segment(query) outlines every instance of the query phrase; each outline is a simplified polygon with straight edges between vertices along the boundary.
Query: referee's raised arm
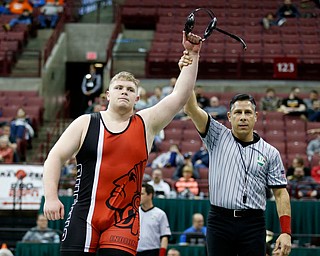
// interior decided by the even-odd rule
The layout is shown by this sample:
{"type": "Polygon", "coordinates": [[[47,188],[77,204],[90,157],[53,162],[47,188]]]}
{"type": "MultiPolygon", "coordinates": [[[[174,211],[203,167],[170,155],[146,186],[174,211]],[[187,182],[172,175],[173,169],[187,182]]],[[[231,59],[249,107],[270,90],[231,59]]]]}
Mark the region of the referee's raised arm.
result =
{"type": "Polygon", "coordinates": [[[184,112],[191,118],[197,129],[200,133],[205,133],[206,128],[208,120],[208,114],[201,108],[199,106],[196,99],[195,92],[193,92],[190,97],[188,101],[184,107],[184,112]]]}
{"type": "MultiPolygon", "coordinates": [[[[206,128],[206,125],[208,121],[208,114],[201,108],[199,106],[197,102],[195,92],[193,91],[189,99],[185,105],[184,108],[184,112],[191,118],[197,129],[200,133],[204,133],[206,128]]],[[[183,53],[184,53],[182,57],[180,59],[178,65],[180,69],[180,71],[183,67],[188,66],[192,63],[192,59],[189,55],[188,51],[184,51],[183,53]]]]}

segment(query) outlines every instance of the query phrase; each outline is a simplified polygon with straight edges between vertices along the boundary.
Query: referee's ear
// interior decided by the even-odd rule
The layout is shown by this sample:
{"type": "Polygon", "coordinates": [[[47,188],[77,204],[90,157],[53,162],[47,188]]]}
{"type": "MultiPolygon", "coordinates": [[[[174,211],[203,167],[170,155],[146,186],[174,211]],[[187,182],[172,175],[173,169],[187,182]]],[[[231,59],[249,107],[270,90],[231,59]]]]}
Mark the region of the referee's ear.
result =
{"type": "Polygon", "coordinates": [[[255,122],[257,122],[259,116],[259,112],[256,111],[255,114],[255,122]]]}
{"type": "Polygon", "coordinates": [[[231,112],[227,112],[227,117],[229,122],[231,122],[231,119],[230,121],[231,117],[231,112]]]}

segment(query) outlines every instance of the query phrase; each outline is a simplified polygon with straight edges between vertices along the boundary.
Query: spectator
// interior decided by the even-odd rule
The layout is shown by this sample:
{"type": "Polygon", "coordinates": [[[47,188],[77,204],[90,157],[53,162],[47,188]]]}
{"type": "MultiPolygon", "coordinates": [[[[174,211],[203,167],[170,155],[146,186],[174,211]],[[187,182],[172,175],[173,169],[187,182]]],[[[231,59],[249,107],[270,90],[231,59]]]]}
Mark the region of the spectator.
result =
{"type": "Polygon", "coordinates": [[[192,178],[196,179],[200,178],[199,171],[198,173],[199,169],[195,169],[192,162],[192,153],[188,152],[190,153],[186,153],[182,156],[184,157],[184,161],[182,165],[177,166],[177,167],[174,173],[173,174],[172,178],[173,180],[177,180],[182,177],[183,177],[183,168],[186,166],[191,166],[193,170],[192,177],[192,178]]]}
{"type": "Polygon", "coordinates": [[[162,95],[162,91],[161,87],[158,86],[154,88],[154,92],[153,95],[151,95],[148,99],[148,101],[149,107],[153,106],[159,102],[163,98],[162,95]]]}
{"type": "Polygon", "coordinates": [[[154,192],[155,197],[168,198],[169,198],[171,189],[170,185],[165,181],[163,179],[162,170],[158,168],[156,169],[154,169],[152,173],[152,180],[147,183],[151,185],[152,185],[154,189],[155,193],[154,192]]]}
{"type": "Polygon", "coordinates": [[[149,106],[148,99],[147,91],[144,88],[140,87],[139,94],[139,100],[135,105],[135,111],[137,111],[147,108],[149,106]]]}
{"type": "Polygon", "coordinates": [[[14,162],[19,162],[18,147],[17,143],[15,142],[15,138],[13,138],[11,134],[11,130],[10,125],[6,124],[4,124],[1,128],[2,132],[1,133],[2,135],[6,135],[9,139],[9,144],[12,149],[13,149],[14,153],[14,162]]]}
{"type": "Polygon", "coordinates": [[[183,233],[180,237],[180,243],[185,243],[187,242],[187,238],[186,234],[189,233],[201,233],[206,236],[207,230],[206,226],[204,226],[204,218],[202,214],[200,213],[194,213],[192,217],[192,226],[185,230],[183,233]]]}
{"type": "Polygon", "coordinates": [[[94,103],[95,99],[100,93],[102,86],[101,75],[97,73],[97,72],[96,68],[94,64],[89,65],[89,73],[84,76],[82,82],[81,89],[84,96],[83,101],[83,112],[90,106],[94,103]]]}
{"type": "Polygon", "coordinates": [[[279,108],[281,104],[281,100],[280,98],[276,96],[275,89],[273,88],[268,88],[265,93],[265,97],[264,95],[260,100],[260,111],[277,111],[279,108]]]}
{"type": "Polygon", "coordinates": [[[28,25],[28,26],[32,24],[32,14],[28,9],[24,9],[21,15],[20,15],[16,18],[11,19],[9,22],[9,23],[4,24],[3,27],[5,31],[9,31],[12,30],[13,27],[18,24],[23,24],[28,25]]]}
{"type": "Polygon", "coordinates": [[[205,111],[211,115],[214,119],[219,120],[226,120],[227,118],[227,108],[223,105],[220,104],[218,97],[214,96],[210,98],[210,105],[204,108],[205,111]]]}
{"type": "Polygon", "coordinates": [[[71,177],[75,177],[75,176],[77,169],[77,165],[76,158],[77,157],[73,156],[65,162],[64,167],[63,165],[61,174],[62,178],[64,176],[71,177]]]}
{"type": "Polygon", "coordinates": [[[311,176],[316,182],[320,184],[320,161],[319,159],[318,165],[313,166],[311,170],[311,176]]]}
{"type": "Polygon", "coordinates": [[[288,115],[300,116],[303,120],[307,120],[306,113],[306,105],[305,105],[303,100],[299,97],[300,89],[297,87],[293,87],[290,92],[289,96],[288,97],[283,99],[280,107],[279,110],[281,112],[288,115]]]}
{"type": "Polygon", "coordinates": [[[14,150],[10,147],[9,143],[9,139],[8,136],[4,135],[0,136],[0,163],[12,164],[13,163],[14,155],[14,150]]]}
{"type": "Polygon", "coordinates": [[[73,156],[65,162],[66,163],[62,166],[61,175],[59,182],[59,194],[62,195],[67,195],[72,196],[74,187],[76,182],[77,172],[77,167],[76,158],[77,157],[73,156]]]}
{"type": "Polygon", "coordinates": [[[195,153],[192,158],[192,163],[196,171],[195,172],[199,173],[199,169],[202,168],[209,168],[209,157],[207,149],[204,143],[203,143],[202,147],[196,152],[195,153]]]}
{"type": "Polygon", "coordinates": [[[292,163],[290,167],[289,165],[286,175],[286,176],[290,176],[293,175],[294,169],[297,167],[302,167],[304,171],[305,176],[309,176],[311,175],[310,170],[310,168],[306,167],[303,158],[299,156],[297,156],[292,159],[292,163]]]}
{"type": "Polygon", "coordinates": [[[45,5],[46,1],[47,0],[29,0],[29,4],[30,2],[31,4],[34,8],[42,7],[41,6],[45,5]]]}
{"type": "Polygon", "coordinates": [[[14,256],[12,252],[8,249],[6,244],[4,243],[3,243],[0,250],[0,256],[14,256]]]}
{"type": "Polygon", "coordinates": [[[11,129],[11,134],[14,141],[18,143],[21,140],[26,140],[28,144],[28,148],[32,148],[32,139],[34,136],[34,129],[32,128],[30,119],[27,117],[26,113],[23,108],[19,108],[16,115],[15,119],[11,121],[10,125],[11,129]]]}
{"type": "Polygon", "coordinates": [[[151,176],[149,174],[145,173],[143,175],[143,182],[145,183],[149,183],[147,182],[151,181],[151,176]]]}
{"type": "Polygon", "coordinates": [[[59,5],[59,3],[57,2],[46,2],[45,5],[40,8],[40,13],[38,17],[39,22],[40,24],[40,28],[46,28],[48,27],[47,22],[51,23],[50,24],[49,28],[55,28],[57,23],[59,19],[59,17],[63,10],[63,6],[59,5]]]}
{"type": "Polygon", "coordinates": [[[279,7],[277,11],[277,15],[276,15],[279,19],[284,18],[296,18],[300,17],[300,13],[297,7],[293,4],[292,4],[291,0],[284,0],[283,5],[279,7]]]}
{"type": "Polygon", "coordinates": [[[8,8],[9,8],[9,5],[7,1],[3,1],[1,0],[0,3],[0,14],[10,14],[10,12],[8,8]]]}
{"type": "Polygon", "coordinates": [[[154,141],[152,147],[151,152],[159,152],[160,150],[161,144],[162,142],[165,138],[165,134],[163,128],[159,133],[155,135],[154,141]]]}
{"type": "Polygon", "coordinates": [[[199,191],[199,188],[198,183],[193,177],[192,179],[193,170],[193,166],[187,165],[185,165],[182,170],[182,174],[183,176],[175,183],[175,187],[178,194],[180,194],[180,197],[185,198],[193,198],[193,197],[198,195],[199,191]]]}
{"type": "Polygon", "coordinates": [[[180,256],[180,252],[175,248],[172,248],[168,250],[167,256],[180,256]]]}
{"type": "Polygon", "coordinates": [[[162,153],[153,160],[151,167],[155,169],[155,168],[172,167],[176,167],[183,164],[183,156],[181,153],[177,144],[172,144],[170,147],[168,152],[166,152],[162,153]]]}
{"type": "Polygon", "coordinates": [[[23,236],[22,241],[23,242],[45,243],[58,243],[60,242],[60,238],[57,232],[56,232],[52,229],[48,227],[48,221],[46,217],[42,214],[39,214],[37,218],[37,226],[36,226],[32,228],[23,236]]]}
{"type": "Polygon", "coordinates": [[[307,146],[307,153],[306,151],[308,158],[308,159],[310,162],[315,154],[320,154],[320,134],[318,134],[316,138],[310,141],[307,146]]]}
{"type": "Polygon", "coordinates": [[[169,85],[163,87],[162,90],[162,98],[166,97],[168,95],[172,92],[177,80],[175,77],[172,77],[169,82],[169,85]]]}
{"type": "Polygon", "coordinates": [[[308,109],[308,121],[313,122],[320,122],[320,100],[314,100],[312,104],[312,108],[310,109],[308,109]]]}
{"type": "Polygon", "coordinates": [[[313,109],[313,102],[319,99],[318,91],[316,90],[311,90],[309,94],[309,97],[305,99],[303,99],[304,103],[306,106],[307,110],[312,109],[313,109]]]}
{"type": "Polygon", "coordinates": [[[266,14],[265,17],[262,18],[261,23],[265,29],[268,29],[273,26],[282,26],[286,21],[286,19],[284,18],[277,19],[273,13],[270,12],[266,14]]]}
{"type": "Polygon", "coordinates": [[[28,0],[11,0],[9,4],[9,10],[11,14],[16,14],[20,15],[25,11],[23,10],[27,10],[30,12],[28,13],[33,13],[33,8],[31,4],[30,4],[28,0]]]}
{"type": "Polygon", "coordinates": [[[105,93],[101,93],[98,98],[96,98],[94,102],[89,106],[88,107],[85,112],[87,114],[98,112],[106,110],[107,106],[107,98],[105,93]]]}
{"type": "Polygon", "coordinates": [[[289,191],[290,196],[293,197],[297,199],[304,198],[316,198],[318,194],[319,185],[316,182],[311,176],[305,176],[304,171],[302,167],[295,167],[294,170],[293,175],[287,177],[288,181],[288,185],[289,191]]]}
{"type": "Polygon", "coordinates": [[[137,256],[165,256],[169,238],[171,235],[171,231],[169,225],[168,219],[165,212],[159,208],[154,206],[153,203],[154,190],[152,186],[148,184],[142,184],[141,195],[141,204],[139,208],[140,222],[140,239],[138,243],[137,256]]]}
{"type": "Polygon", "coordinates": [[[204,94],[203,87],[199,85],[198,84],[195,88],[195,92],[198,105],[203,109],[206,107],[207,107],[211,104],[209,104],[209,99],[204,94]]]}
{"type": "Polygon", "coordinates": [[[309,134],[313,134],[320,133],[320,128],[316,128],[314,129],[310,129],[307,131],[309,134]]]}

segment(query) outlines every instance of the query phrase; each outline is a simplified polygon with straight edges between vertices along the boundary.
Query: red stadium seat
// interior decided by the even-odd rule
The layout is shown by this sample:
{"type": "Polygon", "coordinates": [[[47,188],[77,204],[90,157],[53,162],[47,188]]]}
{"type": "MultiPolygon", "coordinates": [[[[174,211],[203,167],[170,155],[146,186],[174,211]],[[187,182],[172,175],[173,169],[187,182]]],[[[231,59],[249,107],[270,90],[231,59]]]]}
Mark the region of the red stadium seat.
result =
{"type": "Polygon", "coordinates": [[[302,155],[306,154],[306,148],[307,146],[306,142],[292,141],[287,141],[286,145],[287,155],[298,154],[302,155]]]}
{"type": "Polygon", "coordinates": [[[286,132],[286,140],[289,141],[308,142],[307,141],[307,136],[305,131],[303,130],[300,131],[298,130],[287,129],[286,132]]]}
{"type": "Polygon", "coordinates": [[[185,141],[200,141],[201,143],[201,139],[199,134],[195,128],[191,129],[184,129],[183,133],[182,134],[182,140],[185,141]]]}
{"type": "Polygon", "coordinates": [[[197,140],[190,140],[188,141],[182,141],[180,144],[181,152],[184,153],[192,152],[193,153],[199,150],[202,145],[201,141],[197,140]]]}
{"type": "Polygon", "coordinates": [[[209,169],[205,167],[201,167],[200,169],[199,167],[199,171],[200,179],[203,180],[208,180],[208,175],[209,169]]]}

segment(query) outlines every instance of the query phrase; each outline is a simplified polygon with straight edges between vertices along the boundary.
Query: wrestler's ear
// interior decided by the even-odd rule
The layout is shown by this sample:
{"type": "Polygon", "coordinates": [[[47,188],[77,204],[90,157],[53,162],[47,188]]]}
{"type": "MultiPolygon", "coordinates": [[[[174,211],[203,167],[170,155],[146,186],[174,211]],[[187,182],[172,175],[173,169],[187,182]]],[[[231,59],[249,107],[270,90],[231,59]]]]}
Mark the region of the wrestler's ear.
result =
{"type": "Polygon", "coordinates": [[[110,94],[109,90],[106,90],[105,94],[106,94],[107,101],[110,101],[110,94]]]}
{"type": "Polygon", "coordinates": [[[136,104],[140,99],[140,96],[138,95],[137,94],[135,101],[136,104]]]}

